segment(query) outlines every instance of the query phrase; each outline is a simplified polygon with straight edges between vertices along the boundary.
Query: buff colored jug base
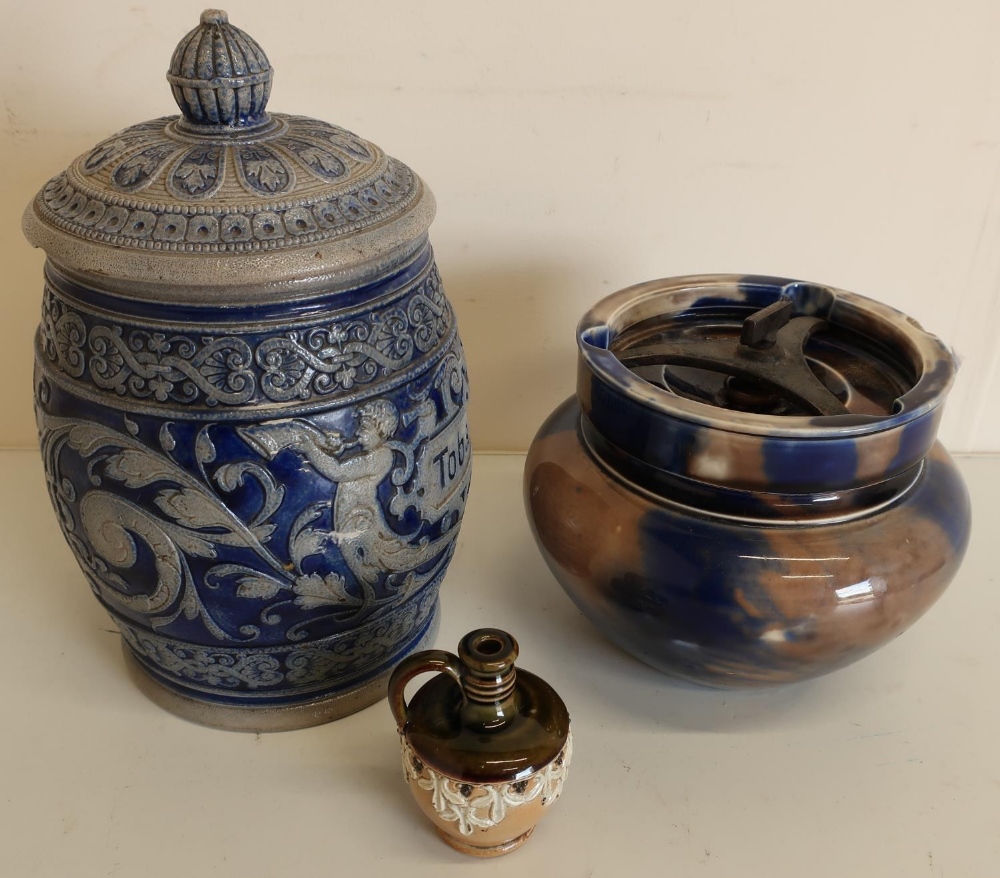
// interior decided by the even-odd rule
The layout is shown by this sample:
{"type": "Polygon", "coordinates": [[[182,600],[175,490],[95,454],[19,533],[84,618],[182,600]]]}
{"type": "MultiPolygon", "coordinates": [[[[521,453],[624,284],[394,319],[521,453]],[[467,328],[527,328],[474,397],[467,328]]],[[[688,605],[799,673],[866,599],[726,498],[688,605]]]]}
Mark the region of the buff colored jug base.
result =
{"type": "Polygon", "coordinates": [[[439,835],[449,846],[464,854],[481,858],[495,858],[511,852],[520,847],[532,834],[534,827],[532,827],[516,838],[490,846],[479,846],[457,839],[441,829],[436,828],[439,835]]]}

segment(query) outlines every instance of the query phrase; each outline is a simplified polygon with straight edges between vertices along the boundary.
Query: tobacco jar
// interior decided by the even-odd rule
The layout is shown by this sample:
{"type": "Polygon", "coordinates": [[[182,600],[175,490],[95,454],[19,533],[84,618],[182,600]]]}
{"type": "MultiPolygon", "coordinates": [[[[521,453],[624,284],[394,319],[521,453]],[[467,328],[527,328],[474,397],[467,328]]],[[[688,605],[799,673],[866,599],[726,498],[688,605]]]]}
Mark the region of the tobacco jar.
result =
{"type": "Polygon", "coordinates": [[[46,251],[42,320],[36,339],[36,412],[48,487],[60,526],[92,590],[121,631],[127,666],[143,689],[160,705],[192,720],[228,729],[284,730],[334,719],[382,698],[392,666],[432,639],[438,611],[438,590],[453,552],[470,481],[466,370],[454,315],[443,290],[426,233],[436,210],[432,193],[410,168],[341,126],[267,109],[273,71],[262,47],[218,10],[208,10],[175,49],[166,79],[181,112],[125,128],[103,141],[46,184],[24,214],[25,236],[46,251]]]}
{"type": "Polygon", "coordinates": [[[498,629],[486,628],[470,632],[460,642],[457,655],[439,650],[426,650],[402,661],[389,681],[389,703],[401,737],[403,774],[416,801],[443,840],[458,851],[478,857],[495,857],[514,851],[531,835],[537,822],[560,796],[573,751],[568,711],[558,694],[543,679],[515,666],[519,646],[511,635],[498,629]],[[409,680],[428,671],[436,674],[406,703],[404,690],[409,680]]]}
{"type": "Polygon", "coordinates": [[[935,436],[956,365],[947,347],[908,316],[877,301],[827,286],[771,277],[715,275],[656,280],[625,289],[601,301],[581,319],[577,332],[579,359],[577,394],[558,408],[539,430],[527,458],[524,481],[526,508],[538,545],[555,577],[586,616],[611,640],[647,663],[675,677],[712,686],[749,687],[797,681],[847,665],[896,637],[928,609],[947,586],[961,563],[970,532],[970,504],[961,476],[935,436]]]}

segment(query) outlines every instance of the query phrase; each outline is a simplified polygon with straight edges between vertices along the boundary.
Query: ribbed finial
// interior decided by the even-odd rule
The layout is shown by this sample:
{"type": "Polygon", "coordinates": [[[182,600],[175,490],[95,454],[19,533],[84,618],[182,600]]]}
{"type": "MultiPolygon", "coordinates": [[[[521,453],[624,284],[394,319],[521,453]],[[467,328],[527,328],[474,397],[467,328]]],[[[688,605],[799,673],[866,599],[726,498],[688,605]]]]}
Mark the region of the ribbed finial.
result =
{"type": "Polygon", "coordinates": [[[241,30],[230,24],[225,10],[207,9],[201,15],[200,24],[181,40],[173,55],[167,77],[187,125],[199,129],[243,129],[256,127],[269,121],[265,111],[273,74],[269,61],[258,43],[241,30]]]}

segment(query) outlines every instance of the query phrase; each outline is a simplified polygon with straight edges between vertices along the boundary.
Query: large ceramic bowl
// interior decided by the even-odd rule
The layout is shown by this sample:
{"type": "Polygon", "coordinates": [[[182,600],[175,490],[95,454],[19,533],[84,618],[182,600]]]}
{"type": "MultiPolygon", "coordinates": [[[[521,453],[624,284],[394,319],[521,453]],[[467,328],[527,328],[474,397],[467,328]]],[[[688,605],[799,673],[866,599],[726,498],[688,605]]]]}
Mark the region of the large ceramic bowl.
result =
{"type": "Polygon", "coordinates": [[[560,406],[540,429],[529,452],[523,480],[527,510],[539,547],[555,577],[586,616],[609,638],[653,667],[686,680],[717,686],[754,686],[802,680],[847,665],[897,636],[925,612],[947,586],[962,560],[971,526],[967,492],[955,467],[935,437],[955,366],[948,349],[906,315],[864,297],[823,286],[775,278],[719,275],[666,279],[634,286],[604,299],[578,324],[579,372],[577,395],[560,406]]]}

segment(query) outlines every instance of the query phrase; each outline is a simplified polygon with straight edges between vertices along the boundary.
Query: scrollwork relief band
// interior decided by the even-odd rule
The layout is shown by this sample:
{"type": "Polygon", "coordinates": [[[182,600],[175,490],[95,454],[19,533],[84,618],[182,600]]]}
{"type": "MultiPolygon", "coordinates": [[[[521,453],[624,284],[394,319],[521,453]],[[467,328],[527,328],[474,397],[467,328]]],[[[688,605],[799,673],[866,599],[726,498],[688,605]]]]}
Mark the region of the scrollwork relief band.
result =
{"type": "Polygon", "coordinates": [[[73,380],[118,397],[182,406],[244,406],[328,399],[389,378],[416,365],[443,341],[455,324],[435,267],[393,302],[350,317],[268,334],[248,329],[223,335],[161,331],[136,324],[112,324],[99,316],[72,308],[47,284],[39,333],[41,355],[49,367],[73,380]]]}

